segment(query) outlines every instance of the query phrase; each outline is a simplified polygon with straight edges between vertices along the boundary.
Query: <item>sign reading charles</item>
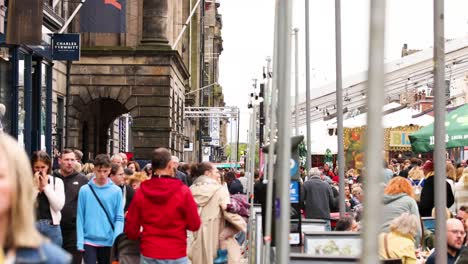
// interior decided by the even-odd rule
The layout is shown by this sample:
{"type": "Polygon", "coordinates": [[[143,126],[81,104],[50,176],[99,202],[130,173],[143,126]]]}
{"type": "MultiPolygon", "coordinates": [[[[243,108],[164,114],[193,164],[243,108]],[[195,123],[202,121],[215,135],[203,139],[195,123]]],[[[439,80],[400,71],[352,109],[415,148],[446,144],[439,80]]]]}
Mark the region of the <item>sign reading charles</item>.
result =
{"type": "Polygon", "coordinates": [[[80,58],[80,34],[53,34],[52,41],[52,52],[53,60],[72,61],[78,61],[80,58]]]}

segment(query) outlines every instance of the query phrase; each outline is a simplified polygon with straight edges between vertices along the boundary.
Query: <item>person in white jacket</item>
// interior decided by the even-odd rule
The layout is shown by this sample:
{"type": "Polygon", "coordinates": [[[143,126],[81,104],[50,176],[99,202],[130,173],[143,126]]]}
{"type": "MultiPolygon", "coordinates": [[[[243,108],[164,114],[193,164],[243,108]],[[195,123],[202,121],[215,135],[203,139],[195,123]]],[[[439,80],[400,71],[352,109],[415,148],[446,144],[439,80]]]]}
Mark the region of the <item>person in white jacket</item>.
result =
{"type": "Polygon", "coordinates": [[[59,178],[51,175],[51,160],[48,154],[43,151],[35,151],[32,156],[32,164],[34,175],[34,181],[37,188],[36,209],[36,218],[37,216],[36,226],[40,233],[49,238],[54,243],[59,246],[62,246],[62,235],[60,225],[61,215],[61,211],[64,205],[65,200],[64,185],[63,181],[59,178]]]}

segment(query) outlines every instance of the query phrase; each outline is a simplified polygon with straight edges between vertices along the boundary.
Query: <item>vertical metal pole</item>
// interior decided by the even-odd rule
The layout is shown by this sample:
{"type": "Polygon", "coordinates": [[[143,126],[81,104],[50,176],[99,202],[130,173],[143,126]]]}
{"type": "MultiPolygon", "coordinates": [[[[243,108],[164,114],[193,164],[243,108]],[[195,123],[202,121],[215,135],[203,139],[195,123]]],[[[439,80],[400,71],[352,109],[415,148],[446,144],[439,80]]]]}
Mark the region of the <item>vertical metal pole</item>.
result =
{"type": "Polygon", "coordinates": [[[53,94],[52,82],[53,68],[53,64],[49,65],[47,65],[46,70],[46,115],[45,138],[45,144],[47,152],[51,158],[52,156],[52,116],[53,94]]]}
{"type": "Polygon", "coordinates": [[[344,179],[344,171],[345,167],[344,156],[343,136],[344,132],[343,123],[344,120],[343,115],[343,102],[342,79],[341,40],[341,0],[335,0],[335,30],[336,52],[336,99],[337,111],[338,145],[338,163],[339,185],[340,192],[339,193],[339,207],[340,217],[345,217],[345,195],[344,190],[345,186],[344,179]]]}
{"type": "MultiPolygon", "coordinates": [[[[268,151],[268,165],[267,174],[268,180],[267,184],[266,205],[265,220],[264,241],[265,247],[264,258],[264,264],[270,264],[271,241],[272,221],[273,197],[274,165],[276,125],[276,116],[277,94],[277,90],[273,87],[270,86],[270,78],[268,73],[268,86],[267,86],[270,91],[271,98],[269,115],[270,113],[269,124],[269,143],[270,143],[268,151]]],[[[271,59],[268,59],[267,67],[269,72],[271,61],[271,59]]]]}
{"type": "Polygon", "coordinates": [[[382,192],[380,184],[383,177],[382,163],[383,159],[383,141],[382,112],[384,93],[384,43],[385,21],[385,1],[379,0],[371,0],[371,6],[370,25],[369,64],[367,94],[368,92],[367,101],[368,109],[367,122],[368,126],[367,133],[366,153],[365,154],[367,173],[367,183],[365,187],[364,218],[365,225],[363,235],[363,250],[361,258],[361,263],[379,263],[378,244],[378,235],[380,231],[382,201],[382,192]]]}
{"type": "Polygon", "coordinates": [[[298,48],[299,50],[298,39],[298,34],[299,28],[295,28],[293,29],[295,40],[295,131],[294,135],[299,135],[299,85],[299,55],[298,48]]]}
{"type": "Polygon", "coordinates": [[[311,172],[310,171],[311,165],[311,133],[310,122],[311,116],[310,109],[311,111],[310,98],[310,47],[309,30],[310,32],[309,25],[309,0],[305,0],[305,36],[306,42],[305,40],[306,72],[306,126],[307,138],[306,136],[307,144],[307,152],[306,165],[307,173],[311,172]]]}
{"type": "Polygon", "coordinates": [[[234,150],[232,146],[233,140],[233,125],[234,118],[233,120],[232,116],[227,120],[229,120],[230,134],[229,144],[230,156],[229,160],[230,164],[231,170],[235,168],[234,162],[234,158],[233,153],[234,155],[234,150]]]}
{"type": "Polygon", "coordinates": [[[268,57],[266,59],[267,63],[266,72],[265,92],[264,99],[264,103],[265,109],[264,107],[265,117],[265,125],[264,142],[267,142],[269,133],[269,128],[270,120],[268,116],[270,111],[271,103],[271,95],[272,95],[270,83],[270,75],[271,59],[272,58],[268,57]]]}
{"type": "MultiPolygon", "coordinates": [[[[435,116],[434,129],[435,147],[434,145],[435,185],[435,201],[436,215],[439,216],[445,215],[446,202],[445,157],[445,116],[446,112],[445,105],[445,50],[444,27],[444,0],[434,0],[434,53],[433,57],[434,65],[434,110],[435,116]]],[[[437,237],[436,248],[436,252],[447,252],[446,233],[446,220],[443,216],[436,218],[436,233],[437,237]]],[[[446,254],[436,254],[436,263],[445,264],[447,260],[446,254]]]]}
{"type": "Polygon", "coordinates": [[[237,135],[236,144],[236,167],[237,165],[240,157],[239,156],[239,143],[240,127],[240,110],[241,109],[237,108],[237,132],[236,137],[237,135]]]}
{"type": "Polygon", "coordinates": [[[248,259],[252,261],[256,257],[251,253],[254,252],[253,247],[253,232],[254,228],[253,225],[254,203],[254,184],[255,162],[255,157],[256,153],[255,149],[256,137],[256,106],[254,101],[253,103],[254,98],[251,98],[252,104],[251,125],[250,135],[249,158],[250,156],[249,163],[250,163],[249,168],[250,173],[249,181],[249,185],[248,183],[249,189],[248,196],[250,199],[250,215],[253,216],[249,218],[249,236],[248,249],[249,247],[248,259]]]}
{"type": "Polygon", "coordinates": [[[251,176],[252,176],[251,181],[251,190],[252,206],[253,204],[253,190],[254,178],[255,166],[256,148],[256,131],[257,123],[256,125],[257,113],[257,105],[253,104],[252,122],[251,139],[251,149],[250,153],[251,157],[250,163],[251,162],[250,166],[251,176]]]}
{"type": "MultiPolygon", "coordinates": [[[[69,111],[71,103],[70,101],[71,99],[70,92],[71,86],[70,82],[71,66],[72,65],[71,61],[67,61],[66,68],[66,96],[65,115],[65,148],[69,147],[68,143],[69,141],[69,129],[70,131],[69,124],[69,111]]],[[[94,141],[95,143],[96,145],[96,141],[94,141]]]]}
{"type": "Polygon", "coordinates": [[[19,111],[20,99],[19,92],[20,88],[19,81],[19,71],[24,71],[24,67],[20,70],[19,63],[19,52],[18,47],[14,47],[16,48],[12,48],[12,78],[13,91],[11,93],[11,103],[5,106],[11,107],[10,114],[11,121],[10,132],[14,138],[18,139],[19,129],[19,111]]]}
{"type": "MultiPolygon", "coordinates": [[[[257,117],[257,106],[254,102],[253,106],[252,125],[252,149],[251,170],[250,201],[250,215],[253,217],[249,217],[253,220],[254,210],[254,200],[255,168],[255,158],[257,154],[256,149],[256,139],[257,117]]],[[[253,225],[254,222],[252,220],[250,227],[251,234],[250,234],[249,238],[254,238],[253,230],[255,230],[254,226],[253,225]]],[[[249,249],[253,249],[253,243],[254,243],[253,239],[249,239],[250,244],[249,249]]],[[[255,257],[257,257],[253,254],[250,255],[251,259],[251,263],[255,261],[255,257]]],[[[254,250],[249,250],[250,252],[254,252],[254,250]]],[[[260,254],[260,252],[256,252],[256,254],[260,254]]]]}
{"type": "Polygon", "coordinates": [[[289,257],[290,247],[289,243],[290,223],[290,201],[289,197],[290,175],[289,176],[291,153],[291,148],[290,129],[288,125],[290,122],[290,98],[291,56],[290,52],[291,48],[290,34],[292,17],[292,0],[276,0],[276,7],[278,10],[278,14],[275,18],[278,32],[275,39],[275,45],[277,48],[277,57],[274,58],[275,67],[274,68],[274,78],[275,86],[278,90],[278,158],[277,156],[278,168],[276,190],[275,209],[276,227],[275,238],[277,249],[277,254],[276,263],[281,264],[289,263],[289,257]]]}
{"type": "Polygon", "coordinates": [[[28,155],[31,156],[33,151],[32,144],[32,122],[33,118],[32,111],[33,110],[32,105],[32,55],[24,55],[24,113],[25,111],[24,118],[24,132],[23,132],[25,148],[28,155]]]}

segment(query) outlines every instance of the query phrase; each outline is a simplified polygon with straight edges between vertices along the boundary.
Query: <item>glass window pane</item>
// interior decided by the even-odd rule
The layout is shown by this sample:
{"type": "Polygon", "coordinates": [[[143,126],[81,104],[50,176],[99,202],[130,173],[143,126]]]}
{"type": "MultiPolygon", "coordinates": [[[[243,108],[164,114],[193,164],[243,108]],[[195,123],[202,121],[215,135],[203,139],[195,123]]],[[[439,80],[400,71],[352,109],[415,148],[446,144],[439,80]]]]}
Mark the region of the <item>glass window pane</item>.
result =
{"type": "Polygon", "coordinates": [[[0,50],[0,103],[4,106],[1,106],[0,115],[0,131],[3,131],[7,133],[11,133],[11,109],[9,109],[11,105],[12,91],[11,74],[12,70],[11,57],[10,52],[8,48],[1,47],[0,50]]]}
{"type": "Polygon", "coordinates": [[[46,89],[47,78],[49,78],[47,68],[51,66],[49,66],[45,64],[42,64],[42,68],[41,73],[42,71],[41,81],[42,85],[41,86],[41,127],[40,131],[41,137],[41,149],[44,150],[46,149],[45,143],[46,119],[46,104],[47,100],[46,89]]]}
{"type": "Polygon", "coordinates": [[[18,58],[18,77],[19,75],[18,84],[18,119],[18,141],[20,145],[20,146],[24,147],[24,128],[25,114],[24,101],[24,97],[25,63],[25,55],[21,53],[19,53],[18,58]]]}

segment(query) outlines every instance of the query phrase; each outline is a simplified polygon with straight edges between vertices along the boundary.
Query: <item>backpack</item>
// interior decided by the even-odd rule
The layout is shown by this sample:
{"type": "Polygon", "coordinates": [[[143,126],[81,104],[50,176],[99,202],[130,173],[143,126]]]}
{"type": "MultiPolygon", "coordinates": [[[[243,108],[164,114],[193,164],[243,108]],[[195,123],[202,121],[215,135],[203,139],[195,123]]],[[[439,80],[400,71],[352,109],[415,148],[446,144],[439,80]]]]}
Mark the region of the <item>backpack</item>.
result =
{"type": "Polygon", "coordinates": [[[116,237],[115,241],[111,250],[111,256],[112,264],[131,264],[140,262],[140,241],[135,241],[128,239],[124,232],[116,237]]]}

